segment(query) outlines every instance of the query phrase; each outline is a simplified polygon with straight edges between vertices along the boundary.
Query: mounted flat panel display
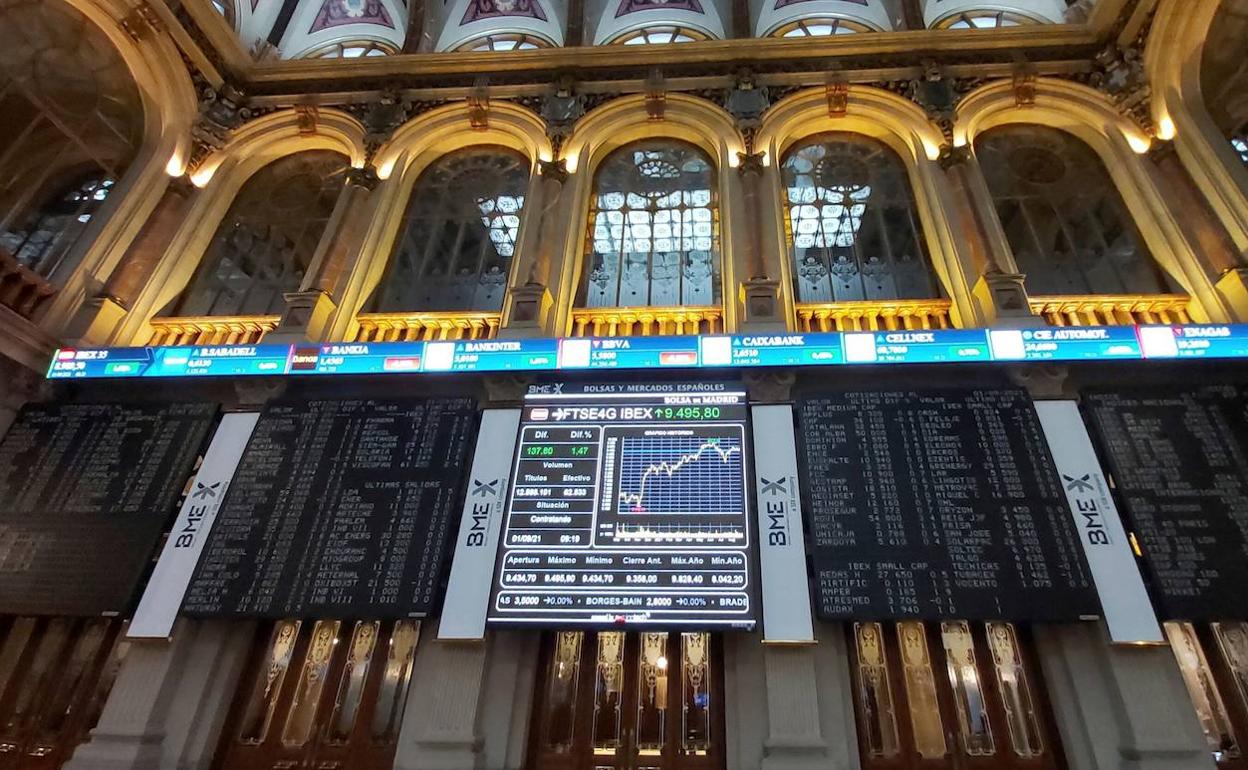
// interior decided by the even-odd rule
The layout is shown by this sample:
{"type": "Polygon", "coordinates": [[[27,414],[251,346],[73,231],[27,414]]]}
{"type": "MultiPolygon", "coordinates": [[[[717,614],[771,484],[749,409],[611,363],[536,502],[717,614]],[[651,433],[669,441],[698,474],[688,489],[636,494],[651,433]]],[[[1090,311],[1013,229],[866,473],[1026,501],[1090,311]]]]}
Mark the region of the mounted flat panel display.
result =
{"type": "Polygon", "coordinates": [[[435,609],[477,419],[475,400],[456,398],[390,400],[327,400],[271,404],[262,412],[217,517],[183,604],[184,614],[219,617],[363,617],[384,619],[423,616],[435,609]]]}
{"type": "Polygon", "coordinates": [[[1248,324],[1228,325],[1069,327],[1026,329],[960,329],[743,335],[665,336],[601,338],[375,342],[284,345],[185,346],[140,348],[58,349],[47,373],[49,379],[392,374],[408,375],[419,372],[467,372],[721,368],[903,364],[955,364],[1030,361],[1138,361],[1148,359],[1248,359],[1248,324]]]}
{"type": "Polygon", "coordinates": [[[747,399],[736,385],[696,383],[628,383],[614,384],[534,386],[525,401],[488,622],[536,627],[587,626],[643,626],[752,629],[756,621],[754,542],[747,468],[749,454],[747,399]]]}
{"type": "Polygon", "coordinates": [[[814,567],[817,612],[823,619],[1000,619],[1018,621],[1064,621],[1099,615],[1099,606],[1076,530],[1031,401],[1022,390],[1009,389],[876,391],[812,394],[799,403],[803,487],[814,567]]]}
{"type": "Polygon", "coordinates": [[[1248,618],[1248,390],[1239,386],[1131,389],[1085,393],[1085,408],[1116,485],[1126,517],[1142,551],[1154,601],[1162,620],[1215,621],[1248,618]]]}
{"type": "Polygon", "coordinates": [[[86,616],[125,613],[132,607],[136,587],[172,514],[218,408],[216,404],[70,404],[34,405],[24,408],[0,445],[0,613],[86,616]]]}

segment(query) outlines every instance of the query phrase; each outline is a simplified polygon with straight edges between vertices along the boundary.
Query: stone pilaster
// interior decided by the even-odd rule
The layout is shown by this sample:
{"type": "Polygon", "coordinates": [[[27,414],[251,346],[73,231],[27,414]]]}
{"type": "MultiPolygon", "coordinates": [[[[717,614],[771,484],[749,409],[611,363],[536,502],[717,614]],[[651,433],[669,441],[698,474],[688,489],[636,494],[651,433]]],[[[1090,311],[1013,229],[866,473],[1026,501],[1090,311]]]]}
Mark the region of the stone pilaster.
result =
{"type": "Polygon", "coordinates": [[[1215,287],[1223,299],[1231,313],[1234,320],[1241,323],[1248,322],[1248,267],[1238,266],[1226,270],[1215,283],[1215,287]]]}
{"type": "Polygon", "coordinates": [[[820,720],[820,704],[816,671],[815,648],[808,646],[785,646],[768,645],[762,648],[766,682],[768,732],[764,747],[762,770],[811,770],[828,766],[828,745],[823,735],[820,720]]]}
{"type": "Polygon", "coordinates": [[[184,175],[172,180],[120,262],[102,286],[96,284],[66,325],[63,336],[72,345],[93,346],[106,344],[153,273],[188,214],[195,197],[196,189],[184,175]]]}
{"type": "Polygon", "coordinates": [[[509,289],[505,309],[505,337],[534,337],[545,336],[550,312],[554,303],[551,293],[545,286],[539,283],[530,283],[518,286],[514,286],[509,289]]]}
{"type": "Polygon", "coordinates": [[[741,329],[752,331],[785,331],[787,328],[779,282],[769,275],[763,247],[762,223],[766,213],[761,202],[760,190],[764,169],[762,153],[738,153],[739,163],[737,169],[741,180],[746,218],[744,225],[746,233],[746,261],[747,277],[740,285],[740,299],[742,311],[741,329]]]}
{"type": "Polygon", "coordinates": [[[338,306],[334,296],[340,280],[350,269],[356,257],[375,208],[371,193],[379,181],[371,168],[351,169],[300,290],[284,294],[286,306],[277,328],[264,339],[267,343],[286,344],[322,340],[338,306]]]}
{"type": "Polygon", "coordinates": [[[246,656],[251,627],[247,624],[208,623],[180,620],[170,641],[134,643],[122,664],[99,721],[87,742],[78,747],[65,767],[69,770],[166,770],[173,768],[208,768],[246,656]]]}
{"type": "Polygon", "coordinates": [[[436,640],[436,626],[422,631],[429,640],[420,650],[416,658],[411,691],[415,696],[409,700],[402,722],[394,766],[395,770],[473,770],[484,767],[484,740],[478,728],[478,719],[487,663],[488,642],[446,642],[436,640]]]}
{"type": "Polygon", "coordinates": [[[972,288],[972,295],[979,306],[980,311],[990,326],[1001,328],[1029,328],[1042,327],[1047,325],[1044,319],[1032,313],[1024,283],[1025,275],[1014,273],[1004,273],[996,270],[992,270],[983,274],[972,288]]]}
{"type": "Polygon", "coordinates": [[[957,147],[951,145],[943,148],[940,163],[960,204],[954,207],[961,222],[960,234],[968,241],[973,267],[980,275],[970,290],[977,311],[987,324],[994,327],[1023,328],[1046,326],[1044,320],[1032,314],[1024,282],[1025,276],[1018,271],[1005,234],[997,217],[992,197],[973,151],[969,145],[957,147]]]}
{"type": "Polygon", "coordinates": [[[1074,770],[1214,770],[1215,766],[1170,648],[1112,646],[1101,623],[1037,626],[1034,634],[1048,692],[1069,765],[1074,770]]]}
{"type": "Polygon", "coordinates": [[[503,318],[505,337],[533,337],[546,335],[554,300],[549,288],[557,255],[565,241],[557,229],[562,192],[569,175],[565,160],[559,160],[539,161],[538,195],[534,196],[537,207],[535,238],[526,238],[517,256],[520,263],[514,274],[520,277],[520,283],[509,288],[505,302],[503,318]]]}

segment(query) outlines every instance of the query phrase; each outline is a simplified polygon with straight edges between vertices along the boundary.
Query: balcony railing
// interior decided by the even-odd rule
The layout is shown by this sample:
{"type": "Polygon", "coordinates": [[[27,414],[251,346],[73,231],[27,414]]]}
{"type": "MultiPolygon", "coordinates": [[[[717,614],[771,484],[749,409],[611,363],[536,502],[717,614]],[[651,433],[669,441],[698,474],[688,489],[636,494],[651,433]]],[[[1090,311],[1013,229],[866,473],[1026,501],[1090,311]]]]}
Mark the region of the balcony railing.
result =
{"type": "Polygon", "coordinates": [[[917,300],[865,301],[833,303],[805,303],[797,305],[796,310],[799,330],[804,332],[948,329],[952,326],[950,318],[951,301],[944,299],[923,299],[917,300]]]}
{"type": "Polygon", "coordinates": [[[723,309],[715,306],[700,307],[662,307],[573,309],[572,314],[572,337],[600,336],[652,336],[713,334],[723,331],[723,309]]]}
{"type": "Polygon", "coordinates": [[[1052,326],[1080,326],[1154,324],[1185,324],[1191,322],[1189,312],[1190,298],[1185,295],[1090,295],[1082,296],[1029,297],[1032,313],[1043,317],[1052,326]]]}
{"type": "Polygon", "coordinates": [[[0,249],[0,303],[27,319],[31,318],[42,302],[56,292],[56,287],[36,272],[21,264],[14,256],[4,249],[0,249]]]}
{"type": "Polygon", "coordinates": [[[433,312],[428,313],[391,313],[363,314],[356,317],[357,328],[352,341],[361,342],[479,339],[496,338],[502,315],[497,312],[433,312]]]}
{"type": "Polygon", "coordinates": [[[152,329],[152,334],[147,344],[153,346],[203,345],[238,345],[259,343],[267,333],[276,328],[280,319],[277,315],[265,316],[176,317],[154,318],[149,323],[152,329]]]}

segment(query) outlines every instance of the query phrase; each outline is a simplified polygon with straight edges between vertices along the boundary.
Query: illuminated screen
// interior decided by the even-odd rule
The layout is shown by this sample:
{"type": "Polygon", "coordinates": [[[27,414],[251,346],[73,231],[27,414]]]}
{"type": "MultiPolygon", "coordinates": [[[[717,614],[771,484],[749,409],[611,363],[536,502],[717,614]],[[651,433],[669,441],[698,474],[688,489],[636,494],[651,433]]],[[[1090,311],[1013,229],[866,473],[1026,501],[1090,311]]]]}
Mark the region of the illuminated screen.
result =
{"type": "Polygon", "coordinates": [[[747,464],[749,445],[746,394],[727,384],[536,385],[525,400],[513,478],[488,618],[491,623],[560,626],[665,626],[752,629],[755,622],[754,563],[747,464]]]}

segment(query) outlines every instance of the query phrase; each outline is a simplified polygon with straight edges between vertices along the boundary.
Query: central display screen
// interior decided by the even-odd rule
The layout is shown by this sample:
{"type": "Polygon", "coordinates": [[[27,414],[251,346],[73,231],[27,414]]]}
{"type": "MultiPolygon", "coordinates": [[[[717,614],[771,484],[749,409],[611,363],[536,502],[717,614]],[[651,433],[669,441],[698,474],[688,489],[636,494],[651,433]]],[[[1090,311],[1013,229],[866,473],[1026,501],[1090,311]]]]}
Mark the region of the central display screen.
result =
{"type": "Polygon", "coordinates": [[[492,623],[557,626],[616,625],[753,628],[755,620],[753,540],[747,479],[748,436],[746,395],[725,384],[644,384],[535,386],[526,398],[488,620],[492,623]]]}

